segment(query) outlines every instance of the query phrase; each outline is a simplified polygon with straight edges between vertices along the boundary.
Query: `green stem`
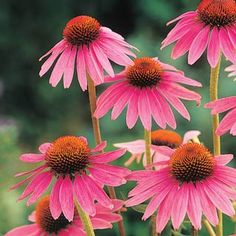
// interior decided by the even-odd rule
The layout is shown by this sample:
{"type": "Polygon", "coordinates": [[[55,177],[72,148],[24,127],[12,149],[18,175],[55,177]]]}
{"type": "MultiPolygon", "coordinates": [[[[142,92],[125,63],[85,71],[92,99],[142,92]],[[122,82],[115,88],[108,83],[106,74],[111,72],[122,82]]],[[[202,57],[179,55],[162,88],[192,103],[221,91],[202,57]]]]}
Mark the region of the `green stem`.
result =
{"type": "MultiPolygon", "coordinates": [[[[144,128],[144,133],[145,147],[145,151],[147,163],[147,165],[151,165],[152,163],[151,146],[151,131],[149,131],[145,129],[144,128]]],[[[154,215],[152,215],[151,220],[151,235],[153,236],[157,236],[156,229],[156,216],[154,215]]]]}
{"type": "MultiPolygon", "coordinates": [[[[218,84],[220,68],[221,60],[221,56],[217,65],[215,68],[211,68],[210,81],[210,97],[211,101],[214,101],[218,99],[218,84]]],[[[220,155],[221,151],[221,149],[220,136],[216,135],[216,133],[215,132],[219,124],[219,116],[217,113],[216,115],[212,115],[212,125],[213,139],[213,143],[214,155],[220,155]]],[[[219,220],[219,224],[216,227],[216,235],[219,236],[223,236],[223,219],[222,212],[218,211],[219,220]]]]}
{"type": "Polygon", "coordinates": [[[203,219],[202,221],[210,236],[216,236],[216,235],[212,227],[208,221],[207,219],[203,219]]]}
{"type": "MultiPolygon", "coordinates": [[[[88,90],[90,107],[92,122],[93,127],[93,131],[95,139],[97,145],[101,143],[102,141],[100,127],[99,120],[93,115],[96,109],[96,89],[94,83],[90,77],[91,76],[87,75],[88,86],[88,90]]],[[[125,229],[123,220],[122,220],[118,222],[118,227],[120,236],[125,236],[125,229]]],[[[115,190],[113,187],[109,186],[108,187],[109,194],[112,199],[116,199],[116,195],[115,190]]],[[[119,214],[121,213],[119,212],[118,212],[119,214]]]]}
{"type": "Polygon", "coordinates": [[[87,236],[95,236],[95,235],[91,221],[89,215],[85,212],[83,210],[77,201],[75,201],[75,204],[76,208],[81,220],[85,230],[87,236]]]}

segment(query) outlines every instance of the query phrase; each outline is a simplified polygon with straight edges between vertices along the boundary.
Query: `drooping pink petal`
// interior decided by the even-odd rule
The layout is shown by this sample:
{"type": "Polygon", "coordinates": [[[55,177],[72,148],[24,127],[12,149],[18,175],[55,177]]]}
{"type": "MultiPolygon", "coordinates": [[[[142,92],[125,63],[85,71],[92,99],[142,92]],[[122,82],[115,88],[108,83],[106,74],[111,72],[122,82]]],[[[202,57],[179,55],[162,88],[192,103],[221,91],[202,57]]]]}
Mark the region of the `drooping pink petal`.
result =
{"type": "Polygon", "coordinates": [[[216,161],[218,165],[225,165],[229,163],[233,158],[233,155],[231,154],[227,154],[223,155],[215,156],[216,161]]]}
{"type": "Polygon", "coordinates": [[[128,102],[126,118],[126,122],[129,129],[133,128],[137,121],[138,117],[138,107],[137,107],[139,95],[138,93],[138,89],[133,88],[135,89],[133,89],[133,94],[132,98],[130,98],[129,102],[128,102]]]}
{"type": "Polygon", "coordinates": [[[40,229],[37,224],[33,224],[29,225],[25,225],[18,227],[17,227],[13,229],[4,235],[7,236],[18,236],[23,235],[27,236],[39,231],[40,229]]]}
{"type": "Polygon", "coordinates": [[[197,35],[192,42],[192,43],[189,50],[188,59],[188,63],[191,65],[195,63],[201,56],[205,50],[207,46],[208,42],[209,35],[210,29],[210,27],[209,26],[205,26],[197,35]]]}
{"type": "Polygon", "coordinates": [[[96,42],[95,42],[91,44],[91,47],[94,53],[101,64],[108,74],[109,75],[112,77],[114,77],[114,75],[115,75],[112,67],[111,64],[108,59],[105,53],[101,49],[96,42]]]}
{"type": "Polygon", "coordinates": [[[103,81],[103,72],[100,67],[96,60],[93,56],[91,52],[91,49],[86,46],[83,46],[83,53],[85,60],[88,71],[89,74],[92,80],[94,81],[95,85],[98,85],[102,83],[103,81]]]}
{"type": "Polygon", "coordinates": [[[90,163],[107,163],[115,160],[122,156],[123,156],[126,151],[126,149],[122,148],[114,151],[106,152],[101,154],[93,155],[89,157],[90,161],[90,163]]]}
{"type": "Polygon", "coordinates": [[[191,27],[190,31],[189,31],[178,40],[173,49],[171,56],[171,58],[176,59],[185,54],[189,49],[194,39],[197,35],[200,30],[202,29],[203,25],[200,23],[197,22],[191,27]]]}
{"type": "Polygon", "coordinates": [[[128,151],[134,154],[137,154],[145,152],[145,141],[141,139],[140,140],[130,141],[132,142],[118,143],[112,145],[119,148],[124,148],[128,151]]]}
{"type": "Polygon", "coordinates": [[[39,151],[43,154],[45,154],[50,146],[51,146],[51,143],[44,143],[39,146],[39,151]]]}
{"type": "Polygon", "coordinates": [[[111,208],[113,207],[113,205],[110,198],[107,195],[103,189],[90,177],[86,175],[84,175],[84,181],[87,185],[87,186],[91,192],[92,193],[93,193],[95,199],[103,205],[103,206],[111,208]]]}
{"type": "Polygon", "coordinates": [[[63,82],[64,84],[64,88],[69,88],[71,84],[73,77],[74,73],[75,57],[76,59],[77,48],[78,47],[74,46],[71,48],[71,52],[69,57],[68,60],[67,64],[65,68],[64,74],[64,78],[63,82]]]}
{"type": "Polygon", "coordinates": [[[102,142],[95,147],[96,148],[91,149],[91,153],[94,153],[102,151],[107,145],[107,143],[108,142],[104,141],[102,142]]]}
{"type": "Polygon", "coordinates": [[[195,17],[197,13],[195,12],[197,11],[189,11],[187,12],[182,14],[176,18],[172,20],[167,23],[167,26],[171,24],[184,18],[189,18],[187,17],[191,18],[190,17],[194,18],[194,15],[195,17]]]}
{"type": "Polygon", "coordinates": [[[168,184],[170,185],[162,185],[158,190],[158,194],[157,194],[153,197],[145,210],[144,214],[142,218],[144,220],[145,220],[151,216],[157,209],[163,201],[168,193],[172,190],[173,186],[172,187],[172,183],[168,184]]]}
{"type": "Polygon", "coordinates": [[[112,228],[112,224],[109,222],[105,220],[98,218],[92,218],[91,221],[94,229],[103,229],[112,228]]]}
{"type": "Polygon", "coordinates": [[[43,183],[45,179],[49,179],[51,177],[51,173],[49,172],[45,172],[38,174],[28,185],[25,189],[21,195],[18,199],[21,200],[23,199],[32,193],[37,187],[43,183]]]}
{"type": "Polygon", "coordinates": [[[124,109],[127,104],[132,97],[134,93],[132,89],[127,89],[116,103],[114,104],[113,109],[111,115],[111,119],[113,120],[117,119],[117,118],[121,113],[124,109]]]}
{"type": "Polygon", "coordinates": [[[34,163],[43,161],[45,158],[46,157],[42,154],[38,154],[28,153],[29,154],[25,154],[21,155],[19,159],[24,162],[30,162],[34,163]]]}
{"type": "Polygon", "coordinates": [[[166,124],[167,122],[165,118],[165,115],[163,114],[163,110],[161,105],[159,101],[156,97],[152,89],[149,94],[148,93],[150,104],[150,105],[152,108],[152,115],[156,123],[163,129],[167,128],[166,127],[166,124]]]}
{"type": "Polygon", "coordinates": [[[161,92],[162,96],[164,96],[171,105],[178,111],[180,115],[184,117],[185,119],[190,120],[190,116],[189,113],[184,105],[177,97],[173,96],[173,94],[169,93],[165,90],[164,91],[160,89],[158,90],[161,92]]]}
{"type": "Polygon", "coordinates": [[[145,181],[146,178],[154,176],[152,177],[155,177],[156,173],[156,171],[150,170],[139,170],[141,171],[130,172],[132,173],[127,176],[126,177],[127,180],[134,181],[143,181],[141,180],[145,181]]]}
{"type": "Polygon", "coordinates": [[[170,218],[171,214],[172,207],[174,203],[173,199],[174,199],[178,189],[178,185],[176,184],[174,184],[172,189],[168,194],[165,199],[160,205],[157,216],[156,223],[156,228],[158,233],[162,233],[161,232],[164,228],[168,222],[170,218]]]}
{"type": "Polygon", "coordinates": [[[231,96],[233,97],[228,97],[219,99],[215,101],[210,102],[206,104],[205,103],[205,108],[209,108],[212,109],[212,114],[216,114],[219,113],[224,112],[232,108],[236,107],[236,96],[231,96]]]}
{"type": "Polygon", "coordinates": [[[124,177],[128,175],[129,173],[130,175],[130,170],[129,170],[126,168],[118,166],[111,165],[107,164],[99,163],[94,163],[93,166],[93,168],[100,169],[98,170],[104,171],[110,173],[116,173],[114,174],[121,176],[119,177],[124,177]]]}
{"type": "Polygon", "coordinates": [[[67,46],[67,42],[64,40],[62,40],[57,44],[47,53],[38,60],[41,60],[47,56],[51,53],[53,54],[45,61],[41,67],[39,74],[41,78],[50,68],[56,59],[60,54],[61,53],[65,50],[67,46]]]}
{"type": "Polygon", "coordinates": [[[109,110],[117,101],[120,96],[124,93],[127,88],[127,87],[126,83],[122,82],[116,84],[111,86],[98,98],[97,103],[97,108],[94,114],[95,117],[99,118],[105,115],[109,110]],[[112,93],[112,96],[108,96],[111,94],[109,93],[112,93]],[[114,92],[113,94],[112,92],[113,90],[114,92]]]}
{"type": "Polygon", "coordinates": [[[188,202],[187,213],[190,220],[195,229],[200,229],[201,227],[202,209],[200,198],[195,186],[194,187],[193,183],[189,183],[187,187],[189,192],[189,200],[188,202]]]}
{"type": "Polygon", "coordinates": [[[89,171],[93,177],[95,179],[104,184],[111,186],[119,186],[126,183],[126,180],[118,175],[117,175],[114,173],[106,172],[100,169],[94,168],[88,168],[89,171]]]}
{"type": "Polygon", "coordinates": [[[210,222],[210,223],[214,225],[214,226],[218,224],[218,217],[216,208],[212,202],[211,202],[209,198],[206,194],[204,190],[203,191],[202,183],[196,183],[196,188],[198,192],[201,201],[201,205],[202,207],[203,213],[207,218],[210,222]]]}
{"type": "Polygon", "coordinates": [[[62,181],[59,193],[59,199],[61,206],[62,211],[67,220],[71,222],[73,220],[74,214],[74,201],[73,196],[74,194],[72,181],[71,181],[69,176],[66,176],[62,181]]]}
{"type": "Polygon", "coordinates": [[[194,23],[194,19],[192,18],[186,18],[188,19],[184,19],[177,23],[177,25],[169,32],[167,36],[162,42],[162,44],[161,49],[162,49],[167,46],[183,37],[185,34],[189,32],[191,28],[194,23]]]}
{"type": "Polygon", "coordinates": [[[106,43],[99,41],[101,42],[98,42],[99,47],[102,48],[102,49],[108,58],[113,61],[119,65],[123,66],[132,65],[133,63],[133,62],[128,56],[117,51],[108,44],[104,44],[106,43]]]}
{"type": "Polygon", "coordinates": [[[113,223],[118,222],[122,220],[122,216],[120,214],[110,213],[102,213],[98,212],[100,213],[96,214],[96,218],[99,218],[107,221],[113,223]]]}
{"type": "Polygon", "coordinates": [[[50,77],[49,82],[53,87],[56,87],[59,82],[60,81],[62,77],[66,66],[71,53],[71,50],[72,46],[68,46],[63,52],[60,56],[54,67],[50,77]]]}
{"type": "Polygon", "coordinates": [[[236,33],[234,29],[233,30],[234,25],[231,29],[231,27],[226,27],[227,33],[228,31],[228,35],[234,47],[236,48],[236,33]]]}
{"type": "Polygon", "coordinates": [[[148,95],[146,94],[149,92],[143,89],[144,90],[141,90],[139,94],[138,105],[138,113],[140,118],[143,125],[146,130],[151,130],[151,111],[149,99],[148,95]]]}
{"type": "Polygon", "coordinates": [[[234,210],[232,204],[229,199],[225,196],[223,192],[221,190],[220,192],[215,190],[215,189],[211,187],[207,181],[206,180],[202,186],[206,195],[207,195],[212,203],[219,209],[224,213],[230,216],[233,216],[234,214],[234,210]]]}
{"type": "Polygon", "coordinates": [[[176,121],[174,117],[173,113],[169,105],[166,101],[159,93],[161,93],[157,90],[159,89],[155,89],[154,91],[153,89],[153,93],[158,101],[159,101],[161,107],[163,111],[164,116],[165,114],[165,119],[168,125],[174,129],[176,129],[176,121]]]}
{"type": "Polygon", "coordinates": [[[171,212],[172,223],[174,228],[175,229],[179,229],[180,226],[183,221],[186,214],[188,205],[189,197],[189,191],[188,184],[184,183],[183,183],[180,188],[177,192],[175,198],[176,205],[174,203],[171,212]]]}
{"type": "Polygon", "coordinates": [[[62,211],[60,202],[59,195],[60,190],[63,179],[61,176],[57,179],[57,180],[52,189],[50,196],[50,201],[49,205],[51,214],[54,219],[58,219],[58,218],[61,214],[62,211]]]}
{"type": "Polygon", "coordinates": [[[76,66],[77,70],[78,80],[82,90],[85,91],[87,88],[87,83],[86,70],[85,59],[83,49],[84,48],[80,47],[77,52],[76,66]]]}
{"type": "Polygon", "coordinates": [[[44,169],[47,168],[47,165],[42,165],[44,166],[40,166],[36,168],[29,171],[26,171],[15,174],[14,177],[20,177],[22,176],[31,174],[30,178],[31,177],[32,177],[36,174],[40,172],[44,169]]]}
{"type": "Polygon", "coordinates": [[[48,175],[44,175],[43,179],[39,182],[38,182],[37,186],[36,186],[27,202],[27,204],[28,206],[32,204],[39,199],[39,198],[46,190],[50,184],[53,176],[52,175],[49,171],[49,174],[48,175]]]}
{"type": "Polygon", "coordinates": [[[182,74],[170,71],[165,72],[163,76],[163,79],[167,81],[174,82],[176,82],[189,85],[198,87],[202,87],[202,84],[199,82],[195,80],[189,79],[191,78],[186,77],[182,74]]]}
{"type": "Polygon", "coordinates": [[[74,183],[74,190],[76,198],[77,198],[80,205],[89,215],[94,216],[95,214],[95,210],[94,201],[90,194],[89,190],[84,182],[84,181],[83,177],[79,176],[75,176],[74,183]]]}
{"type": "Polygon", "coordinates": [[[234,45],[232,43],[229,37],[227,30],[223,27],[221,27],[219,31],[219,37],[221,46],[221,50],[222,50],[226,58],[230,60],[230,61],[234,63],[236,62],[235,51],[234,45]]]}
{"type": "Polygon", "coordinates": [[[236,121],[236,109],[234,109],[228,113],[222,120],[219,125],[216,131],[217,136],[218,135],[222,135],[228,131],[233,125],[236,121]]]}

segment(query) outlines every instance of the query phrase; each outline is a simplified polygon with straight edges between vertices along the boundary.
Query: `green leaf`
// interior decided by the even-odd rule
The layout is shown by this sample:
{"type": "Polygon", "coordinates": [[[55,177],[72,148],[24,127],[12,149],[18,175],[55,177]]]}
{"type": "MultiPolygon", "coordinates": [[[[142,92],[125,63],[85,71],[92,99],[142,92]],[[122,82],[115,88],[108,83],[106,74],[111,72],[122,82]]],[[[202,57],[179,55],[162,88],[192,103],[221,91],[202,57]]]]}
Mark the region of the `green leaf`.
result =
{"type": "Polygon", "coordinates": [[[144,213],[147,206],[147,204],[142,204],[138,205],[131,208],[137,212],[142,213],[144,213]]]}

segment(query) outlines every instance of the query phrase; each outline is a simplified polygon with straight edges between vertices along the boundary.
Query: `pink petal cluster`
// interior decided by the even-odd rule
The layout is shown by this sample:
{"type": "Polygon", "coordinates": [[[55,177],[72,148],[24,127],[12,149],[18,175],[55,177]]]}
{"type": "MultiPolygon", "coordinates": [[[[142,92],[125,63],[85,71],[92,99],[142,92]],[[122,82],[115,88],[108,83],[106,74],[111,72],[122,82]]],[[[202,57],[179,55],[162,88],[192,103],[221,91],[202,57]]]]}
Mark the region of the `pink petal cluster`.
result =
{"type": "MultiPolygon", "coordinates": [[[[52,67],[54,62],[56,61],[50,77],[49,82],[54,88],[57,85],[63,77],[63,82],[64,88],[69,88],[72,82],[75,68],[76,68],[78,80],[82,90],[85,91],[87,88],[87,72],[96,85],[103,83],[104,79],[104,69],[110,76],[114,77],[114,72],[109,59],[119,65],[126,66],[132,64],[132,60],[128,56],[136,57],[134,53],[130,49],[134,47],[127,43],[122,36],[105,27],[101,26],[99,29],[99,36],[87,45],[73,45],[65,38],[58,43],[42,57],[39,59],[41,60],[45,57],[49,56],[42,66],[39,74],[41,77],[52,67]]],[[[80,20],[81,17],[89,17],[85,16],[78,16],[70,21],[80,20]]]]}
{"type": "MultiPolygon", "coordinates": [[[[57,219],[62,212],[69,221],[73,221],[74,211],[74,198],[78,201],[81,206],[89,215],[94,216],[96,213],[96,208],[94,202],[96,201],[105,207],[109,207],[112,209],[113,205],[111,200],[103,189],[103,185],[118,186],[126,183],[125,177],[131,172],[127,169],[122,167],[110,165],[109,162],[116,160],[124,154],[126,150],[122,149],[101,153],[97,153],[104,149],[106,145],[105,141],[93,149],[91,149],[91,153],[88,159],[89,163],[85,171],[73,173],[73,178],[71,178],[71,174],[65,174],[61,175],[52,171],[45,161],[47,151],[52,144],[48,143],[42,144],[39,148],[40,154],[25,154],[21,155],[20,160],[31,163],[42,162],[42,165],[35,169],[17,174],[16,177],[23,176],[28,176],[28,177],[16,184],[11,189],[17,188],[27,182],[30,182],[25,189],[19,198],[21,200],[29,196],[27,203],[29,205],[35,202],[47,189],[52,181],[53,178],[57,178],[53,186],[50,197],[50,208],[53,218],[57,219]]],[[[84,139],[84,137],[78,137],[84,139]]]]}
{"type": "MultiPolygon", "coordinates": [[[[199,17],[199,10],[187,12],[181,15],[167,24],[168,25],[178,21],[176,25],[169,33],[162,43],[161,49],[175,42],[176,43],[172,51],[171,58],[176,59],[182,56],[188,52],[188,63],[192,65],[201,57],[205,50],[207,51],[207,59],[212,68],[215,68],[219,60],[220,54],[223,53],[226,58],[232,62],[236,62],[235,50],[236,48],[236,21],[232,24],[224,26],[216,26],[208,24],[202,21],[199,17]]],[[[214,0],[209,1],[204,1],[210,4],[214,4],[214,0]]],[[[222,15],[227,14],[222,8],[222,15]]],[[[235,2],[232,0],[230,0],[230,2],[235,2]]],[[[221,9],[216,9],[219,11],[221,9]]],[[[224,4],[222,0],[222,4],[224,4]]],[[[209,14],[209,18],[211,17],[209,14]]]]}
{"type": "MultiPolygon", "coordinates": [[[[209,221],[214,226],[218,224],[218,220],[217,209],[221,210],[225,215],[233,216],[235,213],[234,209],[230,200],[236,200],[236,193],[235,189],[236,185],[236,170],[225,165],[232,160],[233,156],[229,154],[230,155],[221,155],[215,157],[215,164],[213,174],[209,177],[202,181],[191,182],[184,182],[181,184],[171,175],[170,165],[157,171],[155,170],[149,170],[135,171],[127,177],[128,180],[137,181],[137,186],[128,193],[130,198],[126,202],[126,206],[128,207],[140,204],[151,198],[142,218],[144,221],[157,211],[156,227],[158,233],[161,233],[164,228],[171,219],[174,229],[178,229],[184,220],[186,213],[195,229],[201,229],[201,223],[202,215],[204,215],[209,221]]],[[[170,149],[169,155],[175,151],[170,149]]]]}
{"type": "MultiPolygon", "coordinates": [[[[72,236],[77,235],[82,236],[86,236],[86,234],[79,216],[76,216],[72,222],[63,229],[59,230],[59,232],[50,234],[52,233],[47,232],[43,229],[40,226],[37,222],[35,216],[35,212],[33,212],[29,217],[29,221],[30,221],[34,224],[25,225],[17,227],[8,232],[5,236],[33,236],[51,236],[49,235],[57,236],[55,235],[62,236],[72,236]]],[[[96,212],[95,216],[91,216],[91,222],[94,230],[95,229],[105,229],[112,228],[112,223],[118,222],[123,219],[120,215],[115,213],[117,211],[122,207],[123,204],[120,200],[112,199],[113,209],[107,208],[98,203],[95,204],[96,212]]]]}
{"type": "Polygon", "coordinates": [[[170,104],[178,111],[181,116],[190,121],[190,116],[186,108],[180,99],[195,101],[199,104],[201,99],[199,94],[184,87],[180,84],[186,84],[192,86],[201,87],[201,83],[186,77],[183,72],[170,65],[160,62],[158,59],[154,58],[161,66],[163,70],[160,80],[156,86],[140,88],[129,83],[126,76],[127,68],[113,78],[106,78],[105,82],[115,81],[115,83],[106,89],[99,97],[97,101],[97,108],[95,112],[95,117],[100,118],[103,116],[112,108],[111,119],[115,121],[127,105],[126,123],[129,129],[133,128],[139,117],[145,129],[151,130],[152,122],[152,117],[158,125],[164,130],[168,124],[172,129],[176,129],[176,121],[172,110],[170,104]]]}
{"type": "Polygon", "coordinates": [[[231,132],[229,133],[235,136],[236,134],[236,96],[232,96],[230,97],[222,98],[215,101],[210,102],[205,105],[205,107],[211,109],[212,116],[213,115],[221,113],[228,111],[228,112],[222,120],[219,125],[216,131],[217,136],[218,135],[222,135],[229,131],[231,132]]]}

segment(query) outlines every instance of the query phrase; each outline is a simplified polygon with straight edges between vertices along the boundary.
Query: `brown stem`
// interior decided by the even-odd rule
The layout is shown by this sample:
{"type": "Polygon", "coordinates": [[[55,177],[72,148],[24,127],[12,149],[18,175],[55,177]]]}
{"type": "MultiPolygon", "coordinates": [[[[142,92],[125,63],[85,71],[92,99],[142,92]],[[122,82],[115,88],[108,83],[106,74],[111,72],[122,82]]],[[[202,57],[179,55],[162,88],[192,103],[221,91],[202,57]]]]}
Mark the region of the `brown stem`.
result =
{"type": "MultiPolygon", "coordinates": [[[[90,77],[91,76],[87,75],[88,85],[88,90],[90,106],[91,115],[92,121],[93,129],[95,140],[97,145],[101,143],[102,142],[101,133],[100,129],[99,120],[93,115],[96,109],[96,89],[94,83],[90,77]]],[[[125,236],[125,229],[123,220],[122,219],[119,223],[118,221],[118,227],[120,236],[125,236]]],[[[108,188],[109,194],[112,199],[116,199],[116,194],[114,188],[110,186],[108,186],[108,188]]],[[[120,211],[117,213],[121,214],[120,211]]]]}

